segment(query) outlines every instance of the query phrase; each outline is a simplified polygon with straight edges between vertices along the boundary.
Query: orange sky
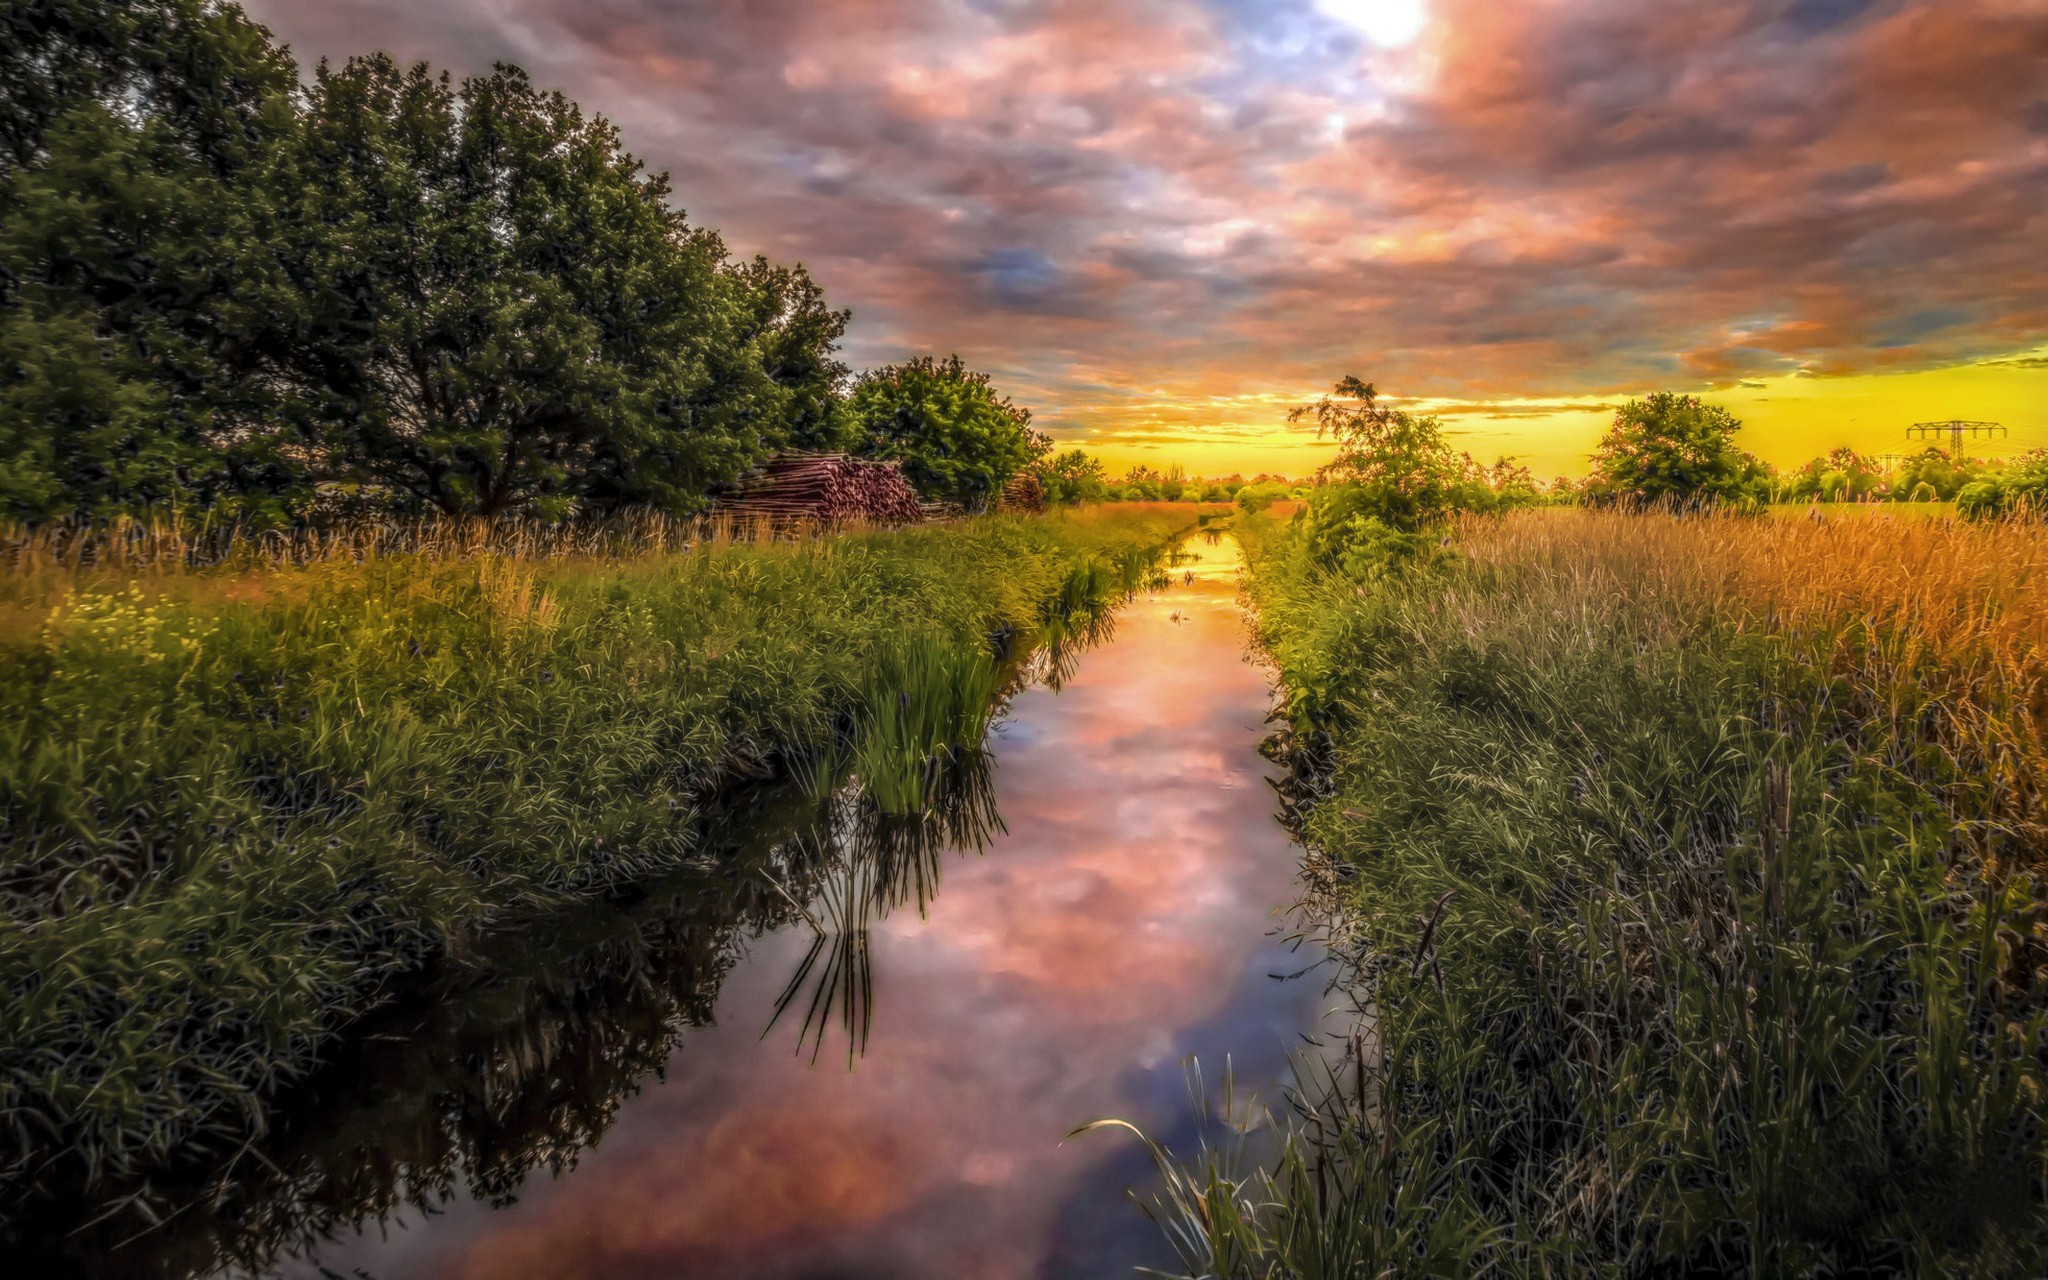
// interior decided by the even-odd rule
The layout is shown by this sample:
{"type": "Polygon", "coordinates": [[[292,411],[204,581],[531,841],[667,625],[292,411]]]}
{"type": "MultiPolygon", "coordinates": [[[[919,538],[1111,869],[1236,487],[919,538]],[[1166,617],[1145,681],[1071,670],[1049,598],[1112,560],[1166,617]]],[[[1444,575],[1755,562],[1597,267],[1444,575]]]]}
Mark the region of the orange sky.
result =
{"type": "Polygon", "coordinates": [[[1883,453],[1920,417],[2002,418],[2019,446],[2048,443],[2048,44],[2046,0],[711,0],[249,0],[304,61],[381,49],[467,74],[508,59],[619,123],[628,147],[672,173],[678,201],[739,251],[804,262],[854,319],[844,353],[856,368],[948,350],[989,371],[1061,439],[1093,447],[1110,463],[1178,461],[1199,472],[1311,467],[1316,451],[1284,429],[1284,409],[1348,373],[1452,409],[1474,452],[1514,451],[1545,472],[1579,472],[1604,414],[1590,407],[1653,389],[1708,391],[1749,420],[1749,447],[1783,465],[1839,442],[1883,453]]]}

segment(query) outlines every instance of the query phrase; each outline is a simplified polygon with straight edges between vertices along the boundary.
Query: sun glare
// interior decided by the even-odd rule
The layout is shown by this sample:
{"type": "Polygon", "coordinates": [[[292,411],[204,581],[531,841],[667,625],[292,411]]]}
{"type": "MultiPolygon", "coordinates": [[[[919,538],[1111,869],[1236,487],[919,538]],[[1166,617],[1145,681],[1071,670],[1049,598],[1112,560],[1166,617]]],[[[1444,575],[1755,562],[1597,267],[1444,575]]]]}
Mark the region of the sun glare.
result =
{"type": "Polygon", "coordinates": [[[1316,9],[1325,16],[1353,28],[1381,47],[1393,47],[1409,44],[1419,35],[1426,21],[1426,0],[1316,0],[1316,9]]]}

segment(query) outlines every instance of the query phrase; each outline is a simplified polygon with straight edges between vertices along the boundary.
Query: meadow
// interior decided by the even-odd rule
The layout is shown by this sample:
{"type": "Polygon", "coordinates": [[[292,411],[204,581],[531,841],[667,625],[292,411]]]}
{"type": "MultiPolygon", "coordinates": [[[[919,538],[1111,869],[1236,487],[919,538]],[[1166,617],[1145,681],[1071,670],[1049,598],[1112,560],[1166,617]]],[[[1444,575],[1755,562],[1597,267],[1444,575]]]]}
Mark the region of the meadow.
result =
{"type": "Polygon", "coordinates": [[[0,1018],[0,1193],[13,1211],[40,1195],[136,1178],[184,1151],[242,1143],[264,1127],[266,1100],[311,1067],[334,1036],[386,997],[392,980],[465,948],[489,924],[645,881],[699,855],[705,806],[737,785],[851,762],[895,813],[930,804],[930,778],[952,749],[979,741],[1004,658],[1105,609],[1154,572],[1172,536],[1195,522],[1193,507],[1128,506],[1109,510],[792,539],[665,521],[577,530],[446,524],[256,541],[135,526],[70,544],[50,532],[14,536],[0,594],[0,979],[9,997],[0,1018]]]}
{"type": "Polygon", "coordinates": [[[1365,575],[1343,575],[1311,557],[1301,524],[1241,520],[1260,635],[1286,686],[1281,749],[1322,917],[1365,1018],[1355,1055],[1306,1070],[1282,1158],[1250,1170],[1217,1149],[1170,1159],[1165,1221],[1193,1273],[1223,1276],[1824,1274],[2039,1275],[2048,1259],[2048,1136],[2042,1125],[2048,1026],[2043,737],[2048,694],[2048,531],[2036,524],[1868,519],[1786,520],[1541,509],[1458,521],[1433,553],[1365,575]]]}

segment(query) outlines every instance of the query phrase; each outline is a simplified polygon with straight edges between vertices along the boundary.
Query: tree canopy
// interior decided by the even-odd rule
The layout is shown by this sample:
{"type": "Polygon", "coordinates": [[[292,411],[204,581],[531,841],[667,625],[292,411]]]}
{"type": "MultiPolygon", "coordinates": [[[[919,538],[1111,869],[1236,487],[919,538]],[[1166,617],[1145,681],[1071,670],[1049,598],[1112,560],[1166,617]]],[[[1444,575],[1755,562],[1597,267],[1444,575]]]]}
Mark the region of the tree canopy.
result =
{"type": "Polygon", "coordinates": [[[1641,400],[1632,400],[1617,411],[1594,456],[1589,497],[1635,505],[1663,502],[1760,502],[1769,500],[1769,474],[1760,461],[1734,444],[1734,434],[1742,424],[1725,409],[1696,397],[1660,392],[1641,400]]]}
{"type": "Polygon", "coordinates": [[[1050,451],[1050,439],[1030,428],[1030,412],[996,391],[988,374],[969,370],[957,355],[941,359],[925,357],[867,372],[856,382],[848,402],[858,453],[900,462],[905,475],[927,498],[958,503],[972,512],[988,508],[1007,480],[1050,451]]]}
{"type": "Polygon", "coordinates": [[[1461,493],[1477,467],[1469,457],[1450,448],[1437,418],[1413,414],[1382,403],[1374,385],[1348,375],[1316,403],[1291,410],[1289,421],[1315,421],[1319,435],[1334,438],[1339,451],[1322,472],[1323,478],[1354,486],[1357,494],[1344,500],[1347,504],[1397,530],[1412,533],[1441,520],[1461,507],[1461,493]]]}
{"type": "Polygon", "coordinates": [[[396,510],[556,513],[634,503],[687,511],[777,447],[835,445],[847,430],[837,345],[847,323],[801,267],[731,259],[721,239],[672,207],[668,181],[625,150],[615,127],[507,66],[462,82],[380,56],[350,59],[302,84],[289,57],[234,6],[209,0],[0,0],[0,366],[0,511],[31,519],[172,504],[215,506],[262,522],[294,518],[338,493],[396,510]]]}

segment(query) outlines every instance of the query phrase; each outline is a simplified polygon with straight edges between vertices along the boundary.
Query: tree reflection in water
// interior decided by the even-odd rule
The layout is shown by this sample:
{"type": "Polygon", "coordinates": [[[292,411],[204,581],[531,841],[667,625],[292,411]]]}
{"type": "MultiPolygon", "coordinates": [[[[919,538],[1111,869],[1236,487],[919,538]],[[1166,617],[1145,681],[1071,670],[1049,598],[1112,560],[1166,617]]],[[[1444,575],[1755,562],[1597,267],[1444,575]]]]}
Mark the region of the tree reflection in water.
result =
{"type": "MultiPolygon", "coordinates": [[[[407,1209],[427,1215],[466,1195],[502,1205],[537,1171],[564,1172],[611,1127],[625,1098],[664,1072],[686,1031],[711,1023],[718,990],[751,938],[808,920],[817,936],[777,1006],[774,1017],[809,991],[798,1044],[817,1056],[835,1022],[847,1033],[849,1061],[862,1050],[873,1019],[874,987],[867,942],[872,926],[893,910],[932,900],[947,851],[979,853],[1000,828],[990,755],[979,749],[948,757],[935,769],[922,814],[885,816],[855,787],[786,786],[755,798],[717,824],[705,856],[626,902],[592,903],[477,938],[384,1011],[363,1021],[331,1064],[279,1103],[258,1139],[202,1168],[175,1170],[117,1204],[39,1206],[5,1250],[35,1274],[73,1271],[143,1277],[183,1277],[271,1269],[282,1254],[304,1254],[325,1240],[407,1209]]],[[[1017,667],[1015,684],[1071,671],[1073,640],[1036,649],[1017,667]]]]}

